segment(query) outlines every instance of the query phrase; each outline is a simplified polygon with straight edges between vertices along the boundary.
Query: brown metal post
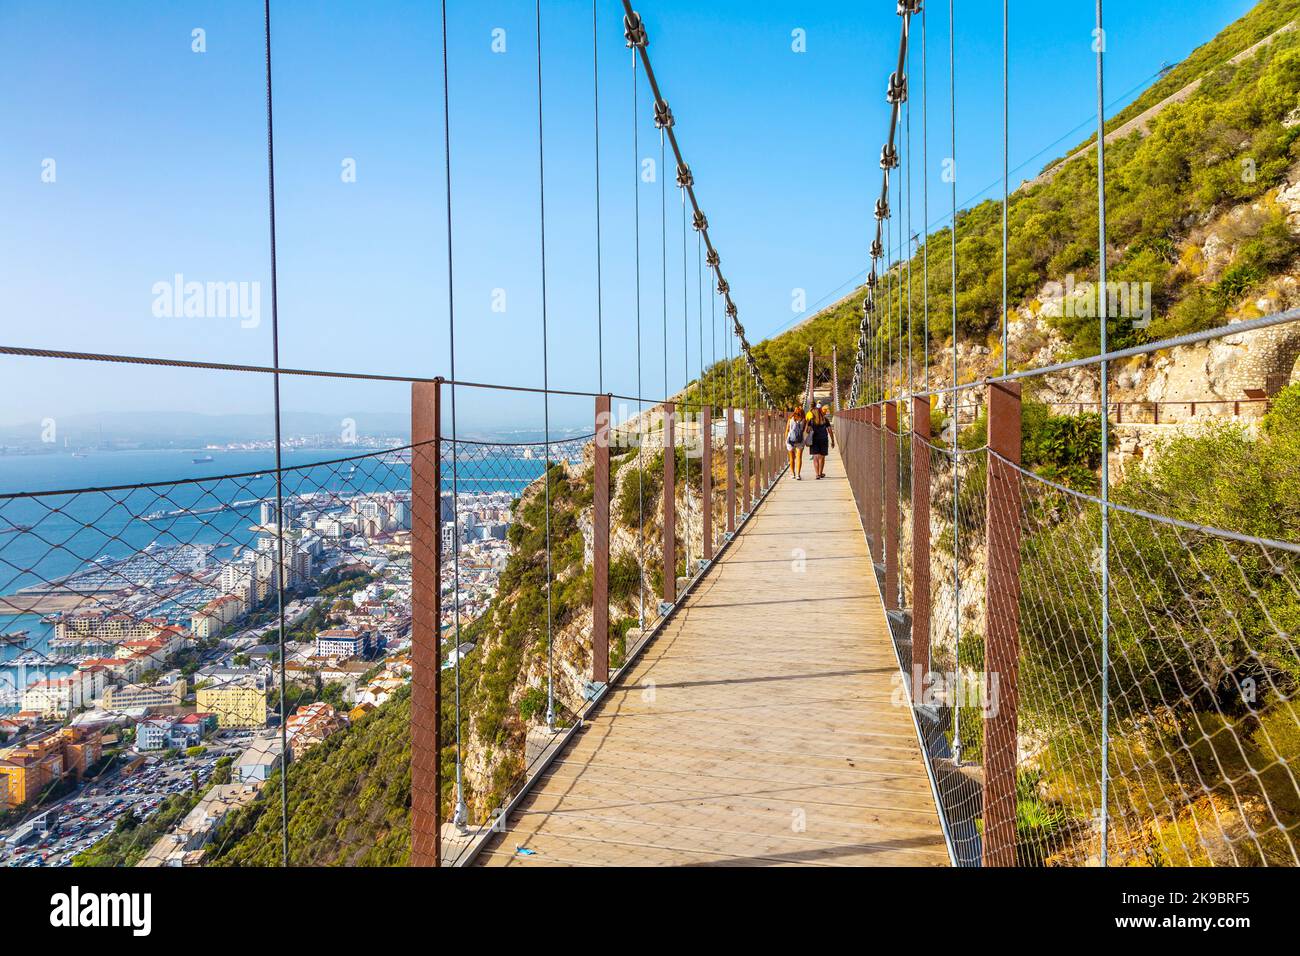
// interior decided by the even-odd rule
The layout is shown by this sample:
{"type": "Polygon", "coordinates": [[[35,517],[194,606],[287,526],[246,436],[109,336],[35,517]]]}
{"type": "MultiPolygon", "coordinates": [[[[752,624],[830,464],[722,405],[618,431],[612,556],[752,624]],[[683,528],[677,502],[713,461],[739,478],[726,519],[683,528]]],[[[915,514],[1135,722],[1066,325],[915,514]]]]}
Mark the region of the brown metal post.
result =
{"type": "Polygon", "coordinates": [[[986,866],[1014,866],[1016,862],[1016,791],[1020,568],[1020,478],[1015,468],[1021,461],[1021,390],[1018,382],[1001,382],[989,386],[987,517],[988,567],[986,578],[985,705],[983,754],[984,770],[982,863],[986,866]]]}
{"type": "Polygon", "coordinates": [[[885,412],[886,403],[882,400],[877,406],[877,456],[877,467],[875,479],[875,486],[877,493],[873,501],[873,506],[877,512],[877,520],[880,531],[880,562],[882,566],[887,563],[886,548],[887,523],[885,519],[886,503],[886,480],[888,447],[890,443],[886,427],[885,412]]]}
{"type": "Polygon", "coordinates": [[[786,467],[786,460],[784,442],[784,420],[780,410],[773,410],[772,414],[773,432],[772,450],[773,478],[774,482],[780,477],[786,467]]]}
{"type": "Polygon", "coordinates": [[[861,437],[863,409],[859,408],[851,410],[850,417],[852,439],[845,452],[846,466],[850,472],[853,489],[860,520],[865,533],[866,526],[861,491],[862,444],[861,437]]]}
{"type": "Polygon", "coordinates": [[[663,571],[662,599],[666,603],[676,603],[675,499],[675,451],[674,430],[675,406],[673,402],[665,402],[663,406],[663,433],[664,437],[663,460],[663,539],[662,543],[663,571]]]}
{"type": "Polygon", "coordinates": [[[741,473],[743,494],[742,499],[742,514],[748,514],[751,510],[750,453],[753,424],[753,410],[747,407],[744,411],[743,431],[741,447],[742,463],[741,473]]]}
{"type": "Polygon", "coordinates": [[[772,411],[772,481],[776,481],[785,470],[785,464],[788,460],[785,456],[785,418],[775,407],[772,411]]]}
{"type": "Polygon", "coordinates": [[[749,515],[749,429],[754,425],[754,420],[750,418],[749,408],[741,408],[744,415],[744,426],[741,430],[740,439],[740,511],[742,515],[749,515]]]}
{"type": "Polygon", "coordinates": [[[873,560],[877,565],[882,561],[882,550],[880,492],[881,469],[880,412],[880,404],[873,404],[868,409],[868,424],[865,430],[867,449],[866,461],[867,467],[866,479],[864,483],[864,495],[867,514],[867,533],[873,560]]]}
{"type": "Polygon", "coordinates": [[[770,489],[776,474],[775,462],[772,462],[772,411],[770,407],[768,410],[763,412],[763,435],[764,439],[763,446],[763,476],[764,482],[770,489]]]}
{"type": "Polygon", "coordinates": [[[883,440],[885,456],[883,506],[885,521],[885,564],[884,595],[885,605],[888,610],[898,610],[898,553],[899,549],[898,468],[898,445],[893,435],[897,433],[898,425],[897,421],[898,403],[890,400],[884,405],[885,421],[883,440]]]}
{"type": "Polygon", "coordinates": [[[919,702],[930,667],[930,463],[929,441],[931,436],[930,405],[928,397],[913,397],[912,404],[912,575],[913,586],[912,609],[912,685],[914,702],[919,702]]]}
{"type": "Polygon", "coordinates": [[[860,520],[863,521],[865,516],[861,506],[859,471],[859,453],[860,449],[859,432],[860,409],[847,409],[843,414],[845,426],[842,430],[841,439],[842,443],[840,451],[860,520]]]}
{"type": "Polygon", "coordinates": [[[765,473],[767,486],[771,486],[775,478],[774,441],[774,420],[772,411],[768,409],[765,413],[765,434],[766,438],[765,447],[765,456],[766,466],[765,473]]]}
{"type": "Polygon", "coordinates": [[[736,489],[735,462],[735,409],[729,406],[726,410],[726,424],[725,428],[726,440],[725,460],[726,464],[726,478],[725,483],[727,508],[726,529],[727,533],[734,533],[736,524],[736,489]]]}
{"type": "Polygon", "coordinates": [[[610,420],[611,398],[608,394],[595,397],[595,437],[593,479],[593,564],[592,681],[607,684],[609,677],[609,560],[610,538],[610,420]]]}
{"type": "Polygon", "coordinates": [[[429,383],[415,383],[412,387],[411,425],[412,435],[412,606],[411,782],[412,790],[410,866],[441,866],[441,708],[440,704],[441,570],[441,471],[440,394],[442,379],[429,383]]]}
{"type": "Polygon", "coordinates": [[[704,405],[702,412],[701,430],[702,446],[701,472],[702,484],[701,496],[702,516],[703,559],[712,561],[714,554],[712,494],[713,496],[712,421],[713,409],[711,405],[704,405]]]}
{"type": "Polygon", "coordinates": [[[766,478],[769,487],[775,479],[774,441],[775,425],[772,411],[768,410],[765,414],[766,438],[765,448],[766,452],[766,478]]]}

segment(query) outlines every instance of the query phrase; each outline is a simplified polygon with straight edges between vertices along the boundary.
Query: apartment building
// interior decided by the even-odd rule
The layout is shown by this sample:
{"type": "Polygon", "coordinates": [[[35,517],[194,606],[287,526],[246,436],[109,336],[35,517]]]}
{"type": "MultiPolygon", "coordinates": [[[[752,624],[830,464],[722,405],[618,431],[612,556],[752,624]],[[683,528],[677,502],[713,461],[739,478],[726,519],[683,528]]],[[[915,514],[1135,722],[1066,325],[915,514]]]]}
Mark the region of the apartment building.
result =
{"type": "Polygon", "coordinates": [[[77,614],[65,614],[56,622],[54,639],[58,641],[76,641],[103,644],[115,644],[127,640],[150,637],[160,628],[167,624],[166,620],[158,618],[139,618],[124,614],[116,614],[100,611],[93,611],[77,614]]]}
{"type": "Polygon", "coordinates": [[[79,778],[102,757],[102,736],[99,732],[76,727],[66,727],[42,735],[21,745],[0,750],[0,805],[7,808],[19,806],[33,800],[46,786],[72,772],[79,778]]]}
{"type": "Polygon", "coordinates": [[[47,718],[65,719],[84,707],[103,692],[107,671],[103,668],[78,669],[68,676],[35,681],[27,685],[22,695],[22,710],[36,712],[47,718]]]}
{"type": "Polygon", "coordinates": [[[213,683],[196,688],[197,710],[216,714],[219,728],[243,728],[262,727],[266,725],[268,680],[261,674],[240,674],[227,678],[215,675],[209,678],[213,683]]]}
{"type": "Polygon", "coordinates": [[[143,685],[129,683],[107,689],[103,696],[103,709],[110,711],[127,711],[139,709],[156,712],[172,713],[183,705],[187,688],[186,679],[182,678],[171,683],[143,685]]]}
{"type": "Polygon", "coordinates": [[[206,640],[216,636],[229,624],[245,613],[246,607],[244,600],[236,594],[228,593],[214,599],[191,616],[191,632],[196,639],[206,640]]]}
{"type": "Polygon", "coordinates": [[[370,650],[371,644],[370,633],[359,629],[349,628],[335,628],[318,632],[315,644],[315,653],[317,657],[341,660],[363,656],[370,650]]]}

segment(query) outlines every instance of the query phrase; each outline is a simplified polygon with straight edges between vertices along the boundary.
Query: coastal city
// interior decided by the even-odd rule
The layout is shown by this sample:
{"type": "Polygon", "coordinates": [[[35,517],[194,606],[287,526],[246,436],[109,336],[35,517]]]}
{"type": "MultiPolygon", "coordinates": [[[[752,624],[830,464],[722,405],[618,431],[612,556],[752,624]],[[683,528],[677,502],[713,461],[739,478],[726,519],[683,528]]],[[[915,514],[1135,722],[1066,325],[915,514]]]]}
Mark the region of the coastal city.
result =
{"type": "MultiPolygon", "coordinates": [[[[203,542],[151,543],[127,558],[93,558],[72,574],[0,597],[0,629],[17,652],[0,667],[0,863],[10,866],[122,865],[198,866],[223,819],[252,801],[277,769],[385,703],[411,680],[411,504],[409,490],[349,493],[314,491],[285,497],[282,516],[273,500],[235,501],[219,509],[248,520],[244,546],[225,547],[203,542]],[[279,656],[276,567],[280,538],[284,547],[284,661],[279,656]],[[34,642],[28,622],[38,615],[45,639],[34,642]]],[[[441,585],[444,668],[474,650],[473,643],[456,644],[454,623],[469,624],[488,608],[508,556],[507,533],[517,490],[442,491],[440,517],[444,560],[441,585]]],[[[193,515],[180,508],[139,517],[159,528],[193,515]]]]}

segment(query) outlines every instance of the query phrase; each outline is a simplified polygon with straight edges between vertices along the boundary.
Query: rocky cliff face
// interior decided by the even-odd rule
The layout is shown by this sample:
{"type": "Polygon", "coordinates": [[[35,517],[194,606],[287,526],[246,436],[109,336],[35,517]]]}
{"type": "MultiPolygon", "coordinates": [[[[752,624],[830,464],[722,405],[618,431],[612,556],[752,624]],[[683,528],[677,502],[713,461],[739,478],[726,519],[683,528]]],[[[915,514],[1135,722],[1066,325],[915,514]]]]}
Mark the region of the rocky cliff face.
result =
{"type": "MultiPolygon", "coordinates": [[[[1120,444],[1115,463],[1118,467],[1150,450],[1162,427],[1201,422],[1209,418],[1237,418],[1249,425],[1264,413],[1263,399],[1300,378],[1300,322],[1156,352],[1115,363],[1111,368],[1110,401],[1122,403],[1116,424],[1120,444]]],[[[1300,237],[1300,162],[1291,168],[1284,184],[1253,203],[1230,207],[1189,226],[1188,238],[1173,246],[1179,267],[1207,291],[1215,288],[1243,247],[1280,214],[1293,235],[1300,237]]],[[[1034,299],[1018,305],[1007,324],[1012,367],[1042,367],[1068,358],[1066,342],[1052,325],[1069,305],[1063,285],[1047,282],[1034,299]]],[[[1230,324],[1300,307],[1300,261],[1295,260],[1230,304],[1227,315],[1230,324]]],[[[1065,408],[1097,406],[1100,374],[1094,365],[1029,380],[1026,385],[1035,399],[1065,408]]],[[[1000,343],[959,342],[957,353],[960,382],[969,382],[1001,372],[1000,343]]],[[[952,381],[951,350],[939,350],[930,371],[932,381],[952,381]]],[[[938,396],[935,408],[948,419],[951,411],[950,395],[938,396]]],[[[962,421],[970,421],[974,414],[966,411],[962,421]]]]}

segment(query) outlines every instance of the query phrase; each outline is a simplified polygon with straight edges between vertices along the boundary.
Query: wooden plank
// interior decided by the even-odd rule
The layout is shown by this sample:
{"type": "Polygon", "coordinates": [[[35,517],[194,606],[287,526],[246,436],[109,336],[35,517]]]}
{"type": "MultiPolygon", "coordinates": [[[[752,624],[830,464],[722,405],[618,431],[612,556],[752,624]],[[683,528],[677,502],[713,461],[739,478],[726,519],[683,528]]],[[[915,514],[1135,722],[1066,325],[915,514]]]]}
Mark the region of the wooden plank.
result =
{"type": "Polygon", "coordinates": [[[543,774],[476,861],[487,866],[602,865],[947,865],[948,856],[857,512],[838,454],[831,455],[823,481],[780,482],[672,620],[610,693],[564,753],[543,774]]]}

